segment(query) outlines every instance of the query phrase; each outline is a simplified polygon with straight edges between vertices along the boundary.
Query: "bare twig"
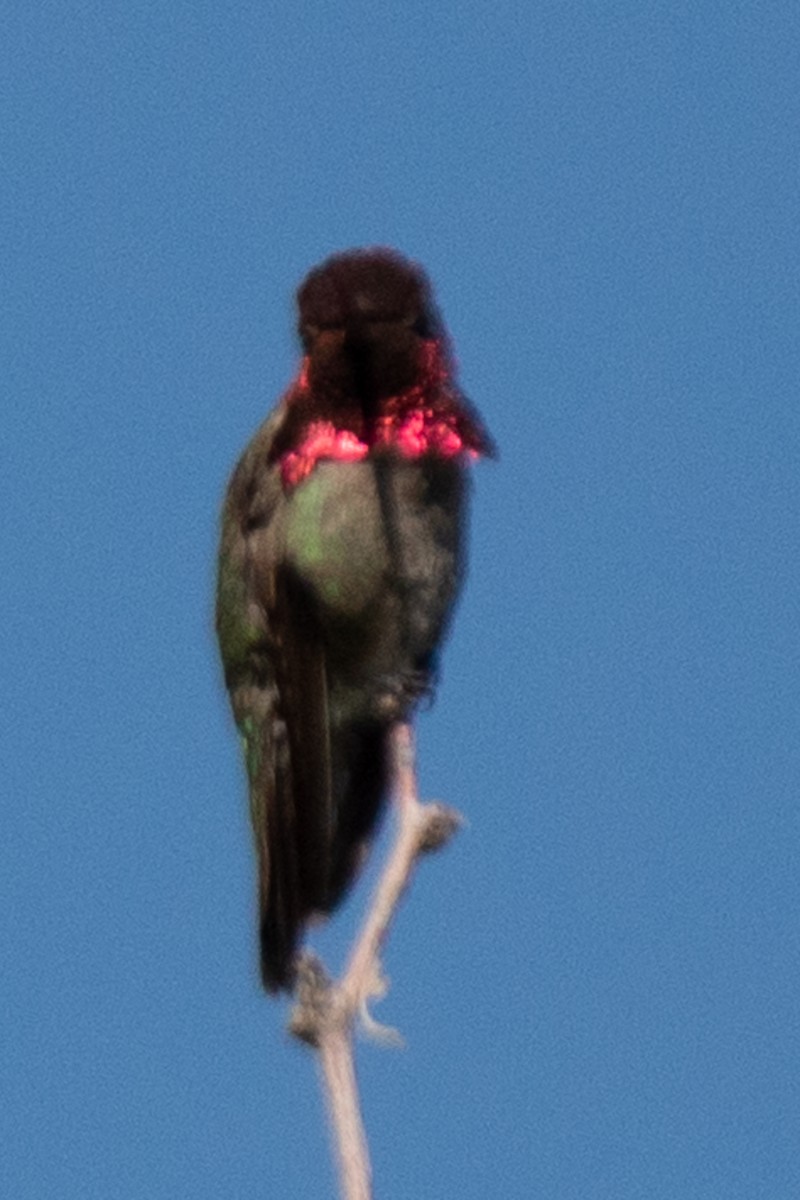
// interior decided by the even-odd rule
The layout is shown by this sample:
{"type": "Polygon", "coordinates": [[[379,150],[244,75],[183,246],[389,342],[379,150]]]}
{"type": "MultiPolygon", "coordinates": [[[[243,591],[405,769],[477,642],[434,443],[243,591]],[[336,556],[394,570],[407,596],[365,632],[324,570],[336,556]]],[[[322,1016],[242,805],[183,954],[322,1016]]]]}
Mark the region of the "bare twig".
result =
{"type": "Polygon", "coordinates": [[[371,1200],[371,1173],[368,1148],[361,1118],[353,1053],[353,1030],[357,1017],[368,1033],[397,1040],[397,1035],[374,1022],[368,1011],[369,1001],[384,996],[386,988],[380,965],[381,949],[400,899],[409,882],[419,855],[442,847],[458,829],[462,819],[456,811],[441,804],[419,802],[415,775],[413,733],[409,724],[397,724],[392,733],[392,775],[397,824],[396,835],[367,914],[340,981],[332,983],[314,955],[305,955],[299,967],[295,1006],[288,1026],[294,1035],[318,1049],[323,1083],[334,1133],[344,1200],[371,1200]]]}

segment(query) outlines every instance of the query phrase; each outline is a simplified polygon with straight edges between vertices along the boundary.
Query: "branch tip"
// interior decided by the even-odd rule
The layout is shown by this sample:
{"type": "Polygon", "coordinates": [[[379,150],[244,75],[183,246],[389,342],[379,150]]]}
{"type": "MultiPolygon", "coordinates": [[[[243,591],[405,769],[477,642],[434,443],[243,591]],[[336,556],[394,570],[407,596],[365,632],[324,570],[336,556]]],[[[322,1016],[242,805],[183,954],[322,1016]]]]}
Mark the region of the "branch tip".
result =
{"type": "Polygon", "coordinates": [[[464,824],[461,814],[456,810],[448,806],[438,803],[431,803],[422,808],[423,819],[420,827],[418,847],[420,853],[431,853],[443,848],[452,838],[464,824]]]}

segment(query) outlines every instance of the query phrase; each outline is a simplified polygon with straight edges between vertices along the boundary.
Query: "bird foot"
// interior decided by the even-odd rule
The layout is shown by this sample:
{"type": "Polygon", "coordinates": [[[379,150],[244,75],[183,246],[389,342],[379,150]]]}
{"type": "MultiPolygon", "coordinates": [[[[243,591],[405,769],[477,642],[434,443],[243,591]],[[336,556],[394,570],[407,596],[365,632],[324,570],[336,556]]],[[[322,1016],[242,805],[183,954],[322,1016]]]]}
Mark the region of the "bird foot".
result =
{"type": "Polygon", "coordinates": [[[384,676],[375,697],[376,715],[382,719],[392,721],[402,721],[407,719],[409,713],[423,701],[429,706],[433,702],[435,683],[428,670],[405,671],[400,675],[384,676]]]}
{"type": "Polygon", "coordinates": [[[376,960],[363,983],[359,980],[355,985],[337,984],[331,980],[319,959],[311,951],[304,951],[297,957],[294,990],[295,1004],[291,1013],[288,1028],[293,1036],[313,1047],[318,1047],[324,1031],[332,1026],[348,1026],[354,1023],[365,1036],[386,1046],[401,1047],[405,1044],[401,1034],[394,1028],[377,1021],[370,1013],[369,1006],[374,1001],[380,1001],[388,993],[389,981],[376,960]]]}
{"type": "Polygon", "coordinates": [[[291,1011],[288,1027],[291,1034],[307,1044],[315,1047],[319,1045],[321,1031],[330,1020],[331,1015],[334,986],[319,958],[310,951],[302,951],[296,959],[294,993],[295,1003],[291,1011]]]}

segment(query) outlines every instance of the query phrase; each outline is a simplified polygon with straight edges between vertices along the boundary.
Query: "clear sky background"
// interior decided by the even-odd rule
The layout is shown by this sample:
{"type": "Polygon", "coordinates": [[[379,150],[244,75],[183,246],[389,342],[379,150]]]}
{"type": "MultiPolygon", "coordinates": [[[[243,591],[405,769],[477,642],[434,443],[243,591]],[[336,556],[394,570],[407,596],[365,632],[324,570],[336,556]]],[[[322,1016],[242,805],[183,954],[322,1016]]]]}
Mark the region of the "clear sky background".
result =
{"type": "MultiPolygon", "coordinates": [[[[501,460],[476,469],[471,571],[434,708],[419,719],[422,789],[463,809],[469,827],[440,858],[423,863],[386,954],[393,990],[375,1014],[404,1032],[405,1051],[360,1044],[359,1067],[380,1200],[795,1200],[800,1193],[799,521],[800,497],[800,11],[795,2],[421,2],[34,1],[7,6],[0,43],[2,280],[2,836],[0,840],[0,1194],[19,1200],[331,1197],[335,1188],[312,1057],[284,1034],[285,1008],[260,994],[256,971],[253,868],[242,769],[213,645],[211,608],[218,507],[232,462],[294,371],[293,292],[305,272],[328,253],[355,245],[389,243],[427,265],[455,340],[464,385],[497,439],[501,460]]],[[[318,941],[335,967],[364,901],[360,892],[318,941]]]]}

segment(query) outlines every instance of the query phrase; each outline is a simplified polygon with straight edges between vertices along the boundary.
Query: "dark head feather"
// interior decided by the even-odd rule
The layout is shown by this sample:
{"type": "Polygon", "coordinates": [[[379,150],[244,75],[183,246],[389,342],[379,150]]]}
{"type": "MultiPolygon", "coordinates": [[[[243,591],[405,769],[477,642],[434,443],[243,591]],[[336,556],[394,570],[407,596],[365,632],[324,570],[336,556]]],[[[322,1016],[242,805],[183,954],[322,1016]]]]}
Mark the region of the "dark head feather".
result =
{"type": "Polygon", "coordinates": [[[441,331],[441,323],[433,301],[428,279],[421,267],[387,247],[352,250],[332,256],[310,272],[298,290],[299,332],[306,347],[320,330],[347,329],[371,323],[396,323],[413,328],[421,337],[437,337],[441,331]]]}

